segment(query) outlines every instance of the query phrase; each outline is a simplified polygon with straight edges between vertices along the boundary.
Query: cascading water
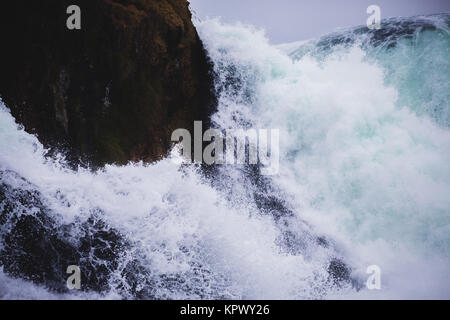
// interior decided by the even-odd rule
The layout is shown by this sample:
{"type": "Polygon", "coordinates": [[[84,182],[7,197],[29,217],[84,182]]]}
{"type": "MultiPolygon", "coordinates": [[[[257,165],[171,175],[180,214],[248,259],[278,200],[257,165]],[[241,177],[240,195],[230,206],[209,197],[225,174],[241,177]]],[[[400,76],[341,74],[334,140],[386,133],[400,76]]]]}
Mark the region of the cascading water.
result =
{"type": "Polygon", "coordinates": [[[450,298],[450,135],[449,130],[450,60],[450,14],[386,20],[378,32],[356,27],[297,45],[271,46],[262,32],[247,26],[222,24],[217,20],[198,22],[197,27],[215,67],[219,107],[211,120],[220,129],[249,128],[275,128],[280,130],[280,172],[273,176],[261,176],[256,167],[220,165],[207,169],[181,164],[175,151],[164,160],[148,165],[107,166],[97,172],[67,169],[63,158],[48,158],[38,140],[18,127],[4,105],[0,111],[0,298],[120,298],[193,299],[412,298],[450,298]],[[83,291],[68,293],[65,287],[66,267],[73,264],[82,268],[83,291]],[[381,290],[369,290],[365,287],[366,267],[377,264],[381,271],[381,290]]]}

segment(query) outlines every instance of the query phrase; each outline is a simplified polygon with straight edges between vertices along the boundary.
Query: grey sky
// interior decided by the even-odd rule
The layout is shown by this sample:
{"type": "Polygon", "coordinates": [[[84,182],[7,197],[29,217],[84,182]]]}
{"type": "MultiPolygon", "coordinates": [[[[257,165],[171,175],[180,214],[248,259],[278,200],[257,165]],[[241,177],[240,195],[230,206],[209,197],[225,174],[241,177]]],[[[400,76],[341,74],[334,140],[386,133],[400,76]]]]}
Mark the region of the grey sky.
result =
{"type": "Polygon", "coordinates": [[[450,12],[450,0],[189,0],[192,8],[200,19],[220,16],[224,22],[239,22],[247,23],[266,30],[267,35],[271,42],[275,44],[313,38],[332,31],[339,27],[345,27],[365,24],[368,17],[366,10],[369,5],[376,4],[381,8],[381,18],[400,16],[406,17],[416,15],[446,12],[450,12]]]}

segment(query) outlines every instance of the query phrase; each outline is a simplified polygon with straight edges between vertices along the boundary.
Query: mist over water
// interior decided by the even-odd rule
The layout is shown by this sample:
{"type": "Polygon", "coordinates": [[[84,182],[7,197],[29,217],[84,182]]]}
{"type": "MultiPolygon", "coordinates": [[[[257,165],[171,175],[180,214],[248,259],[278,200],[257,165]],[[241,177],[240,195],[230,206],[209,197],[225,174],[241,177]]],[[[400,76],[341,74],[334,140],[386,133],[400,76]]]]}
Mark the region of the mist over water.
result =
{"type": "MultiPolygon", "coordinates": [[[[19,128],[5,106],[0,107],[0,185],[11,190],[34,190],[57,226],[71,226],[70,243],[77,248],[82,248],[77,239],[85,237],[87,222],[93,219],[106,225],[101,230],[112,230],[124,241],[107,270],[106,284],[99,290],[59,293],[46,283],[37,284],[6,271],[0,272],[0,298],[69,298],[252,299],[358,298],[450,298],[450,134],[449,130],[450,54],[449,14],[436,16],[388,20],[378,34],[357,27],[297,45],[271,46],[262,31],[243,25],[226,25],[215,19],[197,23],[197,28],[215,67],[219,107],[211,120],[220,129],[249,128],[272,128],[280,130],[280,172],[277,176],[262,177],[252,168],[241,166],[219,166],[209,173],[194,165],[182,164],[175,150],[169,157],[154,164],[130,164],[126,166],[108,166],[96,172],[85,169],[71,170],[66,167],[62,156],[58,159],[47,158],[39,141],[19,128]],[[366,267],[377,264],[381,270],[381,290],[365,289],[366,267]],[[331,266],[345,264],[350,277],[336,281],[336,272],[331,266]]],[[[0,249],[14,226],[16,216],[39,214],[29,205],[26,211],[16,207],[12,218],[0,225],[0,249]]],[[[62,238],[66,229],[56,227],[57,232],[62,238]]],[[[86,261],[95,267],[100,261],[86,261]]],[[[112,240],[106,246],[115,246],[112,240]]]]}

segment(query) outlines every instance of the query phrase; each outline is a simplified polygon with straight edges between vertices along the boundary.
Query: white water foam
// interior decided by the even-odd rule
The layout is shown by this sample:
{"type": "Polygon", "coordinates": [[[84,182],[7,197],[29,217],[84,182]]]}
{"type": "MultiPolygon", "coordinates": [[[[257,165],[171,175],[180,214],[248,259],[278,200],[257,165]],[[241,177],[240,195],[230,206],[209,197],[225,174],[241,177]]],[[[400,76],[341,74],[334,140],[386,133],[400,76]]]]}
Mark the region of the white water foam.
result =
{"type": "MultiPolygon", "coordinates": [[[[269,44],[262,31],[241,25],[226,25],[217,20],[209,20],[199,25],[201,36],[216,66],[216,71],[225,77],[231,65],[235,67],[245,84],[238,97],[222,94],[221,109],[213,119],[223,128],[237,126],[234,115],[238,112],[251,120],[255,127],[280,128],[281,150],[284,154],[280,166],[281,173],[274,180],[286,193],[298,215],[313,225],[315,229],[341,242],[349,255],[348,259],[358,266],[360,274],[364,274],[366,267],[373,264],[379,265],[382,271],[383,290],[376,292],[364,291],[355,295],[361,297],[418,298],[450,297],[450,134],[447,128],[442,128],[423,113],[419,117],[405,105],[402,109],[397,106],[397,91],[395,87],[386,85],[385,73],[381,66],[367,58],[365,52],[356,46],[346,50],[338,48],[325,59],[307,55],[296,61],[269,44]],[[254,100],[247,104],[243,97],[250,91],[254,100]]],[[[448,68],[448,62],[441,67],[448,68]]]]}
{"type": "MultiPolygon", "coordinates": [[[[185,281],[195,286],[207,297],[248,298],[314,298],[311,282],[318,272],[326,276],[324,270],[317,270],[315,263],[307,262],[300,256],[291,256],[280,251],[276,243],[278,232],[271,218],[252,215],[246,211],[237,211],[230,208],[226,201],[220,198],[217,192],[205,183],[194,167],[181,168],[176,159],[168,158],[152,165],[132,164],[125,166],[108,166],[94,173],[82,168],[75,172],[65,168],[59,163],[43,158],[44,150],[36,138],[18,129],[7,109],[2,106],[0,113],[1,169],[15,171],[32,183],[44,195],[50,206],[67,223],[79,218],[88,218],[91,209],[100,209],[105,213],[103,218],[139,247],[152,274],[181,274],[186,277],[185,281]],[[190,273],[193,263],[204,265],[211,273],[202,276],[208,278],[204,285],[190,273]]],[[[198,298],[198,295],[187,295],[182,291],[167,291],[162,284],[158,296],[164,298],[198,298]]],[[[112,281],[121,281],[119,273],[112,281]]],[[[11,292],[4,297],[10,297],[11,292]]]]}

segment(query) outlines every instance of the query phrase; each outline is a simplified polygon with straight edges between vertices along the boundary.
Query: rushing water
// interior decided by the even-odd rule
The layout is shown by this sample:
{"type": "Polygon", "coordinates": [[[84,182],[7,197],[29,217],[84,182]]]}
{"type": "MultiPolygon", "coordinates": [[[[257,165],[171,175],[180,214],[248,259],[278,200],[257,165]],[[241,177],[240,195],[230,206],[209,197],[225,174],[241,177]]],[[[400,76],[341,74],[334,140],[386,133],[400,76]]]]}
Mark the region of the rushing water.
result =
{"type": "Polygon", "coordinates": [[[149,165],[108,166],[96,172],[81,168],[77,170],[68,169],[63,158],[45,158],[45,151],[37,139],[19,128],[5,106],[0,109],[0,273],[0,298],[228,298],[235,299],[370,298],[450,298],[450,14],[383,21],[381,30],[371,31],[361,27],[341,31],[310,41],[279,46],[270,45],[263,32],[244,25],[226,25],[215,19],[196,23],[215,68],[219,107],[212,119],[217,128],[274,128],[280,130],[280,170],[276,176],[260,176],[257,167],[225,165],[207,169],[192,165],[181,165],[176,151],[162,161],[149,165]],[[65,290],[66,269],[69,264],[81,265],[83,292],[65,290]],[[365,286],[368,265],[378,265],[381,270],[381,290],[368,290],[365,286]]]}

